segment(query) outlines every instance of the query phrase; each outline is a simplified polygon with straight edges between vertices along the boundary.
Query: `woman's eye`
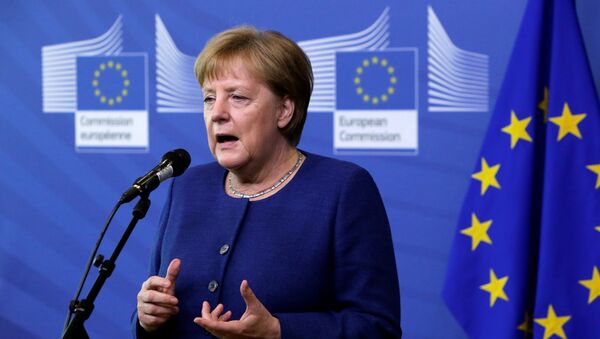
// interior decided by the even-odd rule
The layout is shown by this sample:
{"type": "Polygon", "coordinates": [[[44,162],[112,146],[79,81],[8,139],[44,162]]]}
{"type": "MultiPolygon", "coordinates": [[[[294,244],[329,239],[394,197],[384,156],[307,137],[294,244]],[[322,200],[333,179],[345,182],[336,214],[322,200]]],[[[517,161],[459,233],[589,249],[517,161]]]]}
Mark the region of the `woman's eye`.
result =
{"type": "Polygon", "coordinates": [[[232,95],[232,99],[238,101],[242,101],[247,99],[246,97],[238,95],[232,95]]]}
{"type": "Polygon", "coordinates": [[[212,97],[205,97],[204,99],[204,103],[210,103],[214,101],[214,98],[212,97]]]}

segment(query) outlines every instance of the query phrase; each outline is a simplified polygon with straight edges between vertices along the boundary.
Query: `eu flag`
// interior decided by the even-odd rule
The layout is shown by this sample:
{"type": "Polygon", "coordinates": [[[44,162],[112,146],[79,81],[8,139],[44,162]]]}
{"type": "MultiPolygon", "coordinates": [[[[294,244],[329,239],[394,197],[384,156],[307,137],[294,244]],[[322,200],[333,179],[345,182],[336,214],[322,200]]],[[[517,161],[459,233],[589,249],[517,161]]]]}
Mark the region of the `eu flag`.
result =
{"type": "Polygon", "coordinates": [[[416,56],[414,50],[406,49],[392,49],[384,51],[368,51],[336,52],[336,110],[383,110],[416,109],[416,85],[415,81],[416,65],[416,56]]]}
{"type": "Polygon", "coordinates": [[[147,110],[146,93],[145,55],[120,55],[118,56],[86,56],[77,58],[77,110],[100,110],[104,111],[121,110],[147,110]]]}
{"type": "Polygon", "coordinates": [[[600,338],[600,115],[598,102],[572,0],[530,0],[528,4],[482,148],[474,170],[460,216],[451,252],[443,294],[448,307],[469,336],[476,338],[600,338]]]}

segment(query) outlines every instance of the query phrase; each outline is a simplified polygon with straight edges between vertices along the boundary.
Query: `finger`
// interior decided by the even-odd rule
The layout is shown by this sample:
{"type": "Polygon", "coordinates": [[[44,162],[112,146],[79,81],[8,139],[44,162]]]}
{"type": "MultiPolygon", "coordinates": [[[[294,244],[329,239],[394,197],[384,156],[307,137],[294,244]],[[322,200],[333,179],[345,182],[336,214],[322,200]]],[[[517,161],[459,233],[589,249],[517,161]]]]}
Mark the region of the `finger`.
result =
{"type": "Polygon", "coordinates": [[[161,317],[167,317],[179,313],[179,307],[165,307],[152,304],[142,304],[138,306],[138,312],[144,315],[147,315],[161,317]]]}
{"type": "Polygon", "coordinates": [[[167,289],[171,287],[173,283],[169,280],[159,276],[152,276],[147,279],[142,285],[142,290],[157,290],[163,288],[163,289],[167,289]]]}
{"type": "Polygon", "coordinates": [[[193,320],[193,321],[196,325],[200,326],[210,333],[211,334],[216,337],[219,337],[219,334],[212,331],[207,327],[208,325],[207,326],[208,321],[213,321],[204,317],[195,317],[193,320]]]}
{"type": "Polygon", "coordinates": [[[232,312],[231,311],[227,311],[227,312],[220,316],[219,316],[218,320],[221,321],[227,321],[231,318],[232,314],[232,312]]]}
{"type": "Polygon", "coordinates": [[[164,306],[174,306],[178,305],[178,300],[175,296],[157,291],[153,290],[149,290],[141,293],[139,300],[145,303],[149,303],[156,304],[164,306]]]}
{"type": "Polygon", "coordinates": [[[165,278],[170,281],[174,283],[178,276],[180,272],[181,264],[181,260],[176,258],[175,257],[170,263],[167,269],[167,272],[165,278]]]}
{"type": "Polygon", "coordinates": [[[147,330],[153,329],[165,323],[168,319],[168,317],[161,316],[147,315],[138,315],[138,319],[139,321],[141,326],[147,330]]]}
{"type": "Polygon", "coordinates": [[[224,309],[224,306],[221,304],[219,304],[211,313],[211,319],[216,320],[218,320],[220,316],[224,309]]]}
{"type": "Polygon", "coordinates": [[[262,307],[262,303],[259,301],[250,287],[248,282],[246,281],[248,280],[243,280],[240,286],[240,292],[245,302],[248,309],[252,309],[258,307],[262,307]]]}
{"type": "Polygon", "coordinates": [[[211,314],[211,308],[210,304],[206,301],[204,301],[202,305],[201,316],[206,319],[212,319],[211,314]]]}

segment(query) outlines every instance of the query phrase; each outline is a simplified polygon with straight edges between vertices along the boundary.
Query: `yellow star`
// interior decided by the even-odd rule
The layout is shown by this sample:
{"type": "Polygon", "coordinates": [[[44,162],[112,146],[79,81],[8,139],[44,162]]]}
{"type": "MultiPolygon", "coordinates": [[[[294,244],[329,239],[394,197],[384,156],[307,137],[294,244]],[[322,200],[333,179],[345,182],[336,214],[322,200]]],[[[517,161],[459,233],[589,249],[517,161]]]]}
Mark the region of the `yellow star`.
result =
{"type": "Polygon", "coordinates": [[[493,307],[495,303],[498,298],[508,301],[509,300],[507,296],[504,291],[504,287],[507,282],[509,277],[507,276],[498,279],[493,269],[490,269],[490,282],[486,284],[480,286],[480,290],[481,289],[490,293],[490,307],[493,307]]]}
{"type": "Polygon", "coordinates": [[[566,339],[566,336],[563,329],[564,324],[570,320],[572,316],[565,316],[557,317],[557,316],[552,305],[549,305],[546,318],[536,318],[535,322],[545,328],[544,331],[544,339],[550,338],[554,333],[561,338],[566,339]]]}
{"type": "Polygon", "coordinates": [[[489,167],[484,157],[481,160],[481,171],[473,174],[471,178],[481,181],[481,195],[484,195],[490,185],[491,186],[500,189],[500,185],[496,179],[496,175],[500,168],[500,164],[497,164],[491,167],[489,167]]]}
{"type": "Polygon", "coordinates": [[[544,122],[546,123],[548,119],[548,103],[549,91],[547,87],[544,87],[544,100],[538,103],[538,108],[544,112],[544,122]]]}
{"type": "Polygon", "coordinates": [[[598,164],[594,164],[586,166],[586,168],[593,172],[597,175],[597,178],[595,187],[596,189],[600,188],[600,163],[598,164]]]}
{"type": "Polygon", "coordinates": [[[474,251],[482,241],[489,244],[493,244],[487,232],[491,225],[493,221],[489,220],[482,223],[479,221],[475,213],[472,213],[472,218],[471,227],[463,229],[460,233],[472,237],[472,251],[474,251]]]}
{"type": "Polygon", "coordinates": [[[591,304],[596,298],[600,296],[600,274],[597,267],[595,265],[594,267],[591,279],[587,280],[580,280],[579,283],[585,287],[589,289],[588,305],[589,304],[591,304]]]}
{"type": "Polygon", "coordinates": [[[525,319],[523,323],[518,326],[518,330],[520,330],[526,333],[533,333],[533,320],[530,315],[526,312],[525,315],[525,319]]]}
{"type": "Polygon", "coordinates": [[[551,122],[559,126],[559,131],[557,141],[562,140],[568,133],[572,134],[578,138],[582,140],[582,137],[578,127],[578,124],[588,115],[584,113],[572,115],[569,107],[567,103],[565,103],[563,108],[563,112],[560,117],[556,117],[550,118],[551,122]]]}
{"type": "Polygon", "coordinates": [[[511,136],[511,149],[514,149],[520,138],[526,141],[532,142],[531,136],[527,133],[526,129],[528,125],[531,121],[531,116],[520,120],[517,117],[514,111],[511,111],[511,120],[510,124],[501,129],[501,130],[511,136]]]}
{"type": "Polygon", "coordinates": [[[596,231],[600,232],[600,226],[596,226],[595,229],[596,231]]]}

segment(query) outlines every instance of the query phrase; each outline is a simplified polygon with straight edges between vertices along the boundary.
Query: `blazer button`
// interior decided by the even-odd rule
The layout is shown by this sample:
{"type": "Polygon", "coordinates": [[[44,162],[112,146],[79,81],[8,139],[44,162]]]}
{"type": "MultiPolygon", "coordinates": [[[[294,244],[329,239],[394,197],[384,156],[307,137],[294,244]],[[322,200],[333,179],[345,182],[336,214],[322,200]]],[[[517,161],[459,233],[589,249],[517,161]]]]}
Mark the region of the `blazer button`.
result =
{"type": "Polygon", "coordinates": [[[219,285],[217,281],[215,280],[213,280],[209,282],[208,289],[211,293],[214,293],[217,289],[219,285]]]}
{"type": "Polygon", "coordinates": [[[225,244],[220,248],[219,253],[222,255],[224,255],[229,251],[230,247],[228,244],[225,244]]]}

